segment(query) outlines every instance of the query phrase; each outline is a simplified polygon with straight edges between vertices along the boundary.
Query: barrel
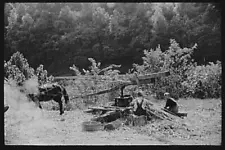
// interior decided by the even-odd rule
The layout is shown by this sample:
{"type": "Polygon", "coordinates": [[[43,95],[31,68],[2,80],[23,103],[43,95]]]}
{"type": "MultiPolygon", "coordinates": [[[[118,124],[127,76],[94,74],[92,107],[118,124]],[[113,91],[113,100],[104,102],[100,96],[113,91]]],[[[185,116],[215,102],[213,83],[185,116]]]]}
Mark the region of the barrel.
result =
{"type": "Polygon", "coordinates": [[[130,102],[132,101],[132,97],[129,95],[124,95],[123,97],[119,97],[115,98],[115,100],[116,106],[121,107],[125,107],[129,106],[130,102]]]}

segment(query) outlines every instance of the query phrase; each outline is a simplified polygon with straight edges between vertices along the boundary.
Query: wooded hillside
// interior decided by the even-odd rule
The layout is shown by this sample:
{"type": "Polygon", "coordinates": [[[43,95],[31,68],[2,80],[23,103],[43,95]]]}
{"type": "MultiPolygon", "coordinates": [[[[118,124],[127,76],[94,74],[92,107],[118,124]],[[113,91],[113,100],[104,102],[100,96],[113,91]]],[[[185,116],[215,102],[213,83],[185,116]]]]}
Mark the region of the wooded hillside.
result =
{"type": "Polygon", "coordinates": [[[79,69],[86,68],[90,65],[88,58],[93,58],[102,64],[102,67],[112,64],[121,64],[121,73],[126,73],[133,63],[142,63],[142,58],[144,55],[144,50],[154,49],[160,44],[162,51],[167,50],[170,43],[170,39],[174,39],[179,43],[181,47],[191,47],[196,43],[199,45],[193,55],[194,59],[200,64],[204,64],[211,61],[221,60],[221,30],[220,25],[221,23],[220,4],[198,3],[5,3],[4,18],[4,37],[5,41],[4,50],[4,59],[8,61],[11,55],[17,51],[21,52],[25,57],[33,68],[37,68],[39,64],[43,64],[45,68],[50,74],[57,75],[61,75],[71,73],[69,67],[75,64],[79,69]]]}

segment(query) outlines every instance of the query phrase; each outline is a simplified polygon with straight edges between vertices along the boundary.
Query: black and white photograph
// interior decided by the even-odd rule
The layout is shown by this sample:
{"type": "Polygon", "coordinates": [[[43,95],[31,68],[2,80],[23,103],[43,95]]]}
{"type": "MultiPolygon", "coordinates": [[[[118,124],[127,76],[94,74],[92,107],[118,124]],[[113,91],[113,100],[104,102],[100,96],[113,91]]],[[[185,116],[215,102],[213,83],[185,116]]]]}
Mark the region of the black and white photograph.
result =
{"type": "Polygon", "coordinates": [[[222,65],[221,42],[221,3],[210,2],[108,2],[72,2],[4,2],[4,125],[4,145],[52,146],[109,145],[210,145],[218,146],[222,145],[222,65]]]}

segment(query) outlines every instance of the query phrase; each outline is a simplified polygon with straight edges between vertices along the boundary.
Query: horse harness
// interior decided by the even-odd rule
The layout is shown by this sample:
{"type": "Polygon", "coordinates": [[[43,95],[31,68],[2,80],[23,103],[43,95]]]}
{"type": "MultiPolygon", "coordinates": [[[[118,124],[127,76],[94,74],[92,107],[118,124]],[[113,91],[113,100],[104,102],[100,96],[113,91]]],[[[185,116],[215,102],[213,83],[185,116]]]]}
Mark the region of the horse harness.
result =
{"type": "Polygon", "coordinates": [[[60,87],[61,90],[56,92],[60,92],[60,93],[62,96],[66,96],[67,95],[63,94],[62,90],[63,91],[61,86],[59,85],[53,84],[51,88],[46,87],[48,88],[39,87],[40,95],[53,96],[58,96],[59,93],[56,94],[50,94],[49,92],[55,88],[60,87]]]}

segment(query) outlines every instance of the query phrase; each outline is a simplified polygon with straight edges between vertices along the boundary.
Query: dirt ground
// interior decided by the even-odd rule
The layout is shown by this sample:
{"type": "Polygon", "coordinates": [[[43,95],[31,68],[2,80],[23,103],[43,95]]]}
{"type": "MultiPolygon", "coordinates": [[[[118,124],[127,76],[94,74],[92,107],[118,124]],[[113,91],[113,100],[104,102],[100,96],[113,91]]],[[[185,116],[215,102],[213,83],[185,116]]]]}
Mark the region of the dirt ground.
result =
{"type": "MultiPolygon", "coordinates": [[[[118,129],[113,131],[104,131],[86,132],[82,130],[82,123],[89,120],[94,116],[91,114],[83,113],[82,110],[70,111],[65,111],[64,115],[60,116],[58,111],[37,110],[34,112],[17,112],[9,109],[5,114],[4,126],[5,141],[5,145],[221,145],[221,125],[222,118],[221,109],[221,99],[208,99],[204,100],[194,99],[182,99],[179,101],[180,105],[180,112],[187,112],[189,116],[181,120],[180,124],[168,122],[169,121],[158,121],[150,122],[146,125],[141,127],[132,127],[124,125],[118,129]]],[[[163,106],[164,102],[158,102],[158,105],[163,106]]]]}

